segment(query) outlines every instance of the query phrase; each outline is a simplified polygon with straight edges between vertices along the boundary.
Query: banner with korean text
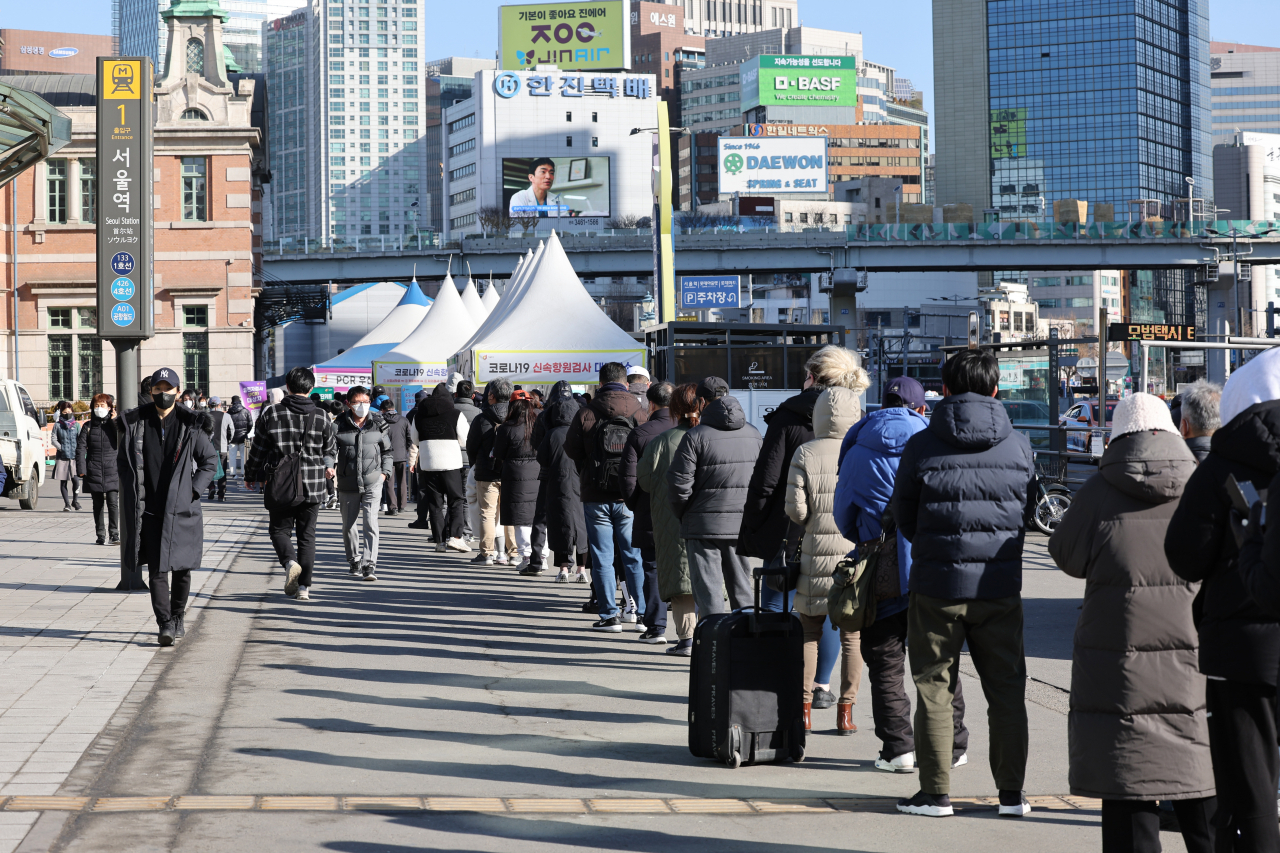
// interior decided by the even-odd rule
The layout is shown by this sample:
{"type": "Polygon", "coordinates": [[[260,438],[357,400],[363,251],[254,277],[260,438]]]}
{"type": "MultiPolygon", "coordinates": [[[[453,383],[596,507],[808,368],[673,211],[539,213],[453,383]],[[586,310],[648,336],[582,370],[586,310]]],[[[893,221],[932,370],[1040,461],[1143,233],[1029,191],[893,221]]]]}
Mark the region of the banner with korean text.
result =
{"type": "Polygon", "coordinates": [[[551,352],[547,351],[529,351],[475,352],[475,382],[480,385],[499,378],[533,384],[552,384],[563,379],[572,383],[595,384],[599,381],[599,372],[604,363],[617,362],[629,367],[634,365],[645,366],[645,351],[642,346],[632,350],[613,350],[593,351],[571,350],[551,352]]]}

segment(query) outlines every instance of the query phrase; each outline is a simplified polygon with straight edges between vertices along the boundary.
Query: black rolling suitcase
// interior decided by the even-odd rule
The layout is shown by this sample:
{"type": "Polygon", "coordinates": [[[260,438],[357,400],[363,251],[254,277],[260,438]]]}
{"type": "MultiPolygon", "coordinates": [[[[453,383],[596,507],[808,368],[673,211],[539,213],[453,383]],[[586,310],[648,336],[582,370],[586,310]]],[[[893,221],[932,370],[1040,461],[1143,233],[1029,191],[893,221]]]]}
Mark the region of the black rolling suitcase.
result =
{"type": "Polygon", "coordinates": [[[803,629],[796,614],[760,611],[761,576],[784,572],[786,568],[754,570],[755,607],[707,617],[694,630],[690,677],[689,718],[689,746],[693,755],[723,761],[732,769],[739,765],[803,759],[805,743],[803,712],[803,629]]]}

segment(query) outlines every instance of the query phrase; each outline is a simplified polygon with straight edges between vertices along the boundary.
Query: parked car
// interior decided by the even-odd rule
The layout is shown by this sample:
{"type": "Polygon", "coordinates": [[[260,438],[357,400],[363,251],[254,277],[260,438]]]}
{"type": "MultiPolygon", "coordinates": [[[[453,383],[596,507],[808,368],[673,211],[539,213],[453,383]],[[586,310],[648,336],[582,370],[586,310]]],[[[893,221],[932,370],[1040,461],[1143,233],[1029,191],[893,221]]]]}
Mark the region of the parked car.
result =
{"type": "MultiPolygon", "coordinates": [[[[1072,431],[1067,433],[1067,450],[1079,452],[1089,452],[1092,436],[1097,435],[1103,438],[1104,445],[1110,437],[1100,429],[1098,418],[1098,400],[1094,398],[1080,401],[1068,409],[1059,419],[1060,424],[1087,426],[1094,428],[1094,432],[1072,431]]],[[[1118,397],[1108,397],[1106,405],[1107,424],[1112,424],[1114,417],[1114,409],[1118,401],[1118,397]]]]}
{"type": "MultiPolygon", "coordinates": [[[[1000,400],[1011,422],[1017,426],[1028,424],[1043,424],[1047,427],[1050,423],[1050,412],[1047,404],[1033,400],[1000,400]]],[[[1050,441],[1049,431],[1027,430],[1028,437],[1035,448],[1048,449],[1050,441]]]]}

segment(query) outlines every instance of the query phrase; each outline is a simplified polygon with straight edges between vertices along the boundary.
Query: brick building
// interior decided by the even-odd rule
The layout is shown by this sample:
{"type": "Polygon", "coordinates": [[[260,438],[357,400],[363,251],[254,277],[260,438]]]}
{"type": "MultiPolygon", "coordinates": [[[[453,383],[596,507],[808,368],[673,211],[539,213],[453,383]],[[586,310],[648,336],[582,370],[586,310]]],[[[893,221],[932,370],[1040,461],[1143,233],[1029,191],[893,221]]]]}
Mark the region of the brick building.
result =
{"type": "MultiPolygon", "coordinates": [[[[156,336],[141,345],[142,374],[165,365],[183,371],[183,384],[226,397],[238,392],[238,381],[254,378],[254,298],[261,285],[261,182],[265,168],[264,88],[260,77],[227,75],[220,26],[226,15],[214,0],[177,0],[166,13],[170,36],[169,73],[157,81],[154,156],[154,303],[156,336]]],[[[0,277],[6,286],[0,329],[4,342],[0,373],[14,375],[12,209],[17,196],[17,353],[21,380],[37,400],[87,399],[97,391],[115,392],[115,351],[96,336],[95,194],[99,171],[95,158],[97,86],[93,75],[9,77],[10,82],[45,98],[72,119],[72,142],[0,191],[0,221],[6,240],[0,277]]]]}
{"type": "Polygon", "coordinates": [[[630,70],[636,73],[655,74],[657,92],[668,104],[669,116],[672,126],[681,126],[680,99],[682,72],[703,67],[705,63],[705,36],[686,32],[685,6],[640,0],[631,2],[631,35],[632,63],[630,70]]]}

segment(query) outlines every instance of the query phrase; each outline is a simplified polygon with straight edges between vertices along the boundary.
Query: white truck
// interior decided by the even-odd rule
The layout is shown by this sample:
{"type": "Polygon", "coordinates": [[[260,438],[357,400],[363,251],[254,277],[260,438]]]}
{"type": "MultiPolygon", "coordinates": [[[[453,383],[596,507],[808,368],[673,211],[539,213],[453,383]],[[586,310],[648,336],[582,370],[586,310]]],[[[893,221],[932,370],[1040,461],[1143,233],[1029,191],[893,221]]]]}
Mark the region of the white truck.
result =
{"type": "Polygon", "coordinates": [[[42,427],[45,420],[43,413],[38,411],[26,389],[15,380],[0,377],[0,459],[3,463],[6,476],[2,496],[18,500],[22,509],[33,509],[37,506],[40,487],[45,479],[45,445],[42,427]]]}

